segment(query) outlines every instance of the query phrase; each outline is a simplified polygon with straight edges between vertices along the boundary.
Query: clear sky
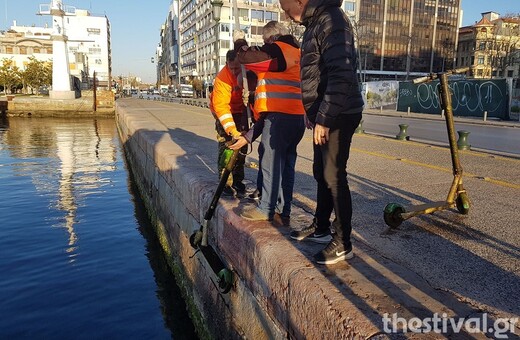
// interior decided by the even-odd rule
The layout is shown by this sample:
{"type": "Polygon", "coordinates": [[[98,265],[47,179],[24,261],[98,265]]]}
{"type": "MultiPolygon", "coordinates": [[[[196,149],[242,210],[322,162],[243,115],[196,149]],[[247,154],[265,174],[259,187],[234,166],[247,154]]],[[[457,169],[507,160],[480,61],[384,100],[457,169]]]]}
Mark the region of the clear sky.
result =
{"type": "MultiPolygon", "coordinates": [[[[145,82],[156,83],[156,64],[151,64],[151,57],[155,57],[155,52],[160,40],[160,27],[166,20],[170,0],[63,0],[64,5],[73,6],[79,9],[89,9],[92,15],[101,16],[106,15],[110,21],[111,27],[112,67],[113,76],[124,75],[138,76],[145,82]]],[[[29,26],[34,25],[43,27],[47,22],[50,26],[50,16],[36,16],[40,4],[49,4],[51,0],[0,0],[0,29],[4,30],[12,26],[13,20],[17,20],[17,25],[29,26]]]]}
{"type": "Polygon", "coordinates": [[[513,13],[520,13],[520,0],[462,0],[463,18],[463,26],[467,26],[473,24],[481,19],[481,13],[491,11],[497,12],[502,15],[513,13]]]}
{"type": "MultiPolygon", "coordinates": [[[[79,9],[88,9],[94,15],[105,15],[109,18],[111,25],[113,76],[124,75],[131,75],[140,77],[143,81],[155,83],[156,77],[156,65],[150,62],[159,42],[160,27],[166,20],[170,0],[62,0],[65,5],[73,6],[79,9]]],[[[42,17],[35,14],[39,8],[39,4],[49,4],[51,0],[0,0],[0,29],[8,29],[16,19],[18,25],[29,25],[43,26],[50,21],[48,17],[42,17]]],[[[482,12],[493,11],[503,14],[514,12],[520,13],[520,0],[462,0],[462,7],[464,11],[463,25],[469,25],[479,20],[482,12]]]]}

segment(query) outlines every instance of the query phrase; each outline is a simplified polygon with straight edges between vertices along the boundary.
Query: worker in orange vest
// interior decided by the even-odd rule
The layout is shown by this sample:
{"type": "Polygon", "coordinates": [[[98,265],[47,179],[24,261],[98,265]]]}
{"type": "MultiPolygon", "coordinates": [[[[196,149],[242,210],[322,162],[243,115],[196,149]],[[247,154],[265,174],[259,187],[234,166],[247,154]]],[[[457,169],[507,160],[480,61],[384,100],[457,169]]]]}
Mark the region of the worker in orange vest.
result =
{"type": "MultiPolygon", "coordinates": [[[[217,132],[219,174],[221,174],[223,169],[221,159],[228,143],[240,137],[243,131],[246,131],[248,127],[248,118],[242,98],[242,88],[238,81],[241,71],[241,67],[236,57],[237,55],[234,50],[229,50],[226,55],[226,64],[217,75],[214,82],[213,90],[210,96],[210,110],[216,119],[215,127],[217,132]]],[[[244,195],[246,191],[246,187],[243,182],[244,178],[244,169],[245,155],[248,147],[244,147],[240,154],[234,169],[223,192],[226,196],[244,195]]]]}
{"type": "Polygon", "coordinates": [[[256,120],[255,127],[244,136],[239,137],[238,141],[230,147],[236,149],[254,140],[261,133],[261,142],[263,146],[263,153],[260,165],[262,173],[262,195],[258,207],[244,210],[241,215],[245,219],[257,221],[262,220],[272,220],[277,214],[285,225],[289,225],[297,154],[296,148],[303,136],[305,128],[304,123],[304,109],[301,98],[300,81],[300,54],[299,45],[296,40],[280,22],[272,21],[264,25],[263,32],[265,44],[260,48],[254,47],[248,48],[243,46],[238,52],[238,58],[241,64],[245,64],[246,68],[256,72],[258,79],[255,91],[254,114],[256,120]]]}

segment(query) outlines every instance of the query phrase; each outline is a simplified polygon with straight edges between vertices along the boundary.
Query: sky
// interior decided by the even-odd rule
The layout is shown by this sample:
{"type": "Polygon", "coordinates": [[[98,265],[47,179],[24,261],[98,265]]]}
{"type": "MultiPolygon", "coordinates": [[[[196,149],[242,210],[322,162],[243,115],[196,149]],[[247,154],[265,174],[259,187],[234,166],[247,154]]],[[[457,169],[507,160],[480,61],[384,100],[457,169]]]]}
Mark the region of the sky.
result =
{"type": "MultiPolygon", "coordinates": [[[[166,20],[170,0],[63,0],[63,4],[81,9],[89,9],[92,15],[105,15],[109,18],[111,25],[111,36],[113,76],[116,77],[120,75],[140,77],[144,82],[155,83],[156,79],[156,64],[151,64],[151,59],[154,55],[160,40],[160,27],[166,20]]],[[[36,26],[43,26],[51,21],[49,17],[36,15],[40,4],[49,4],[51,0],[0,0],[0,30],[8,29],[13,23],[13,19],[17,21],[17,25],[36,26]]],[[[520,0],[462,0],[463,18],[463,26],[470,25],[479,20],[482,12],[493,11],[503,14],[520,12],[520,0]]]]}

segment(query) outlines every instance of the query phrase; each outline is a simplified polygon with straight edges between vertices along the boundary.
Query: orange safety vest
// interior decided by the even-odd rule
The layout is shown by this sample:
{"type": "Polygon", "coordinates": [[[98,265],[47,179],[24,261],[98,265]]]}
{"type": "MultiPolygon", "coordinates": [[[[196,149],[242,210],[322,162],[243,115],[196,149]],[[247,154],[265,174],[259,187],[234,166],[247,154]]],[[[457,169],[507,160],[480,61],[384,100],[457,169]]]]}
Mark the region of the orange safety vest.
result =
{"type": "Polygon", "coordinates": [[[214,86],[210,96],[210,110],[222,126],[227,134],[234,136],[240,134],[237,129],[233,118],[233,114],[243,113],[245,107],[242,98],[242,87],[239,86],[237,78],[232,73],[227,65],[218,73],[214,82],[214,86]]]}
{"type": "Polygon", "coordinates": [[[283,42],[273,42],[278,45],[282,51],[287,65],[286,70],[282,72],[259,72],[257,86],[255,92],[254,112],[256,120],[260,117],[260,113],[265,112],[276,112],[290,114],[303,115],[305,112],[302,101],[302,97],[300,85],[301,80],[300,75],[300,49],[283,42]]]}

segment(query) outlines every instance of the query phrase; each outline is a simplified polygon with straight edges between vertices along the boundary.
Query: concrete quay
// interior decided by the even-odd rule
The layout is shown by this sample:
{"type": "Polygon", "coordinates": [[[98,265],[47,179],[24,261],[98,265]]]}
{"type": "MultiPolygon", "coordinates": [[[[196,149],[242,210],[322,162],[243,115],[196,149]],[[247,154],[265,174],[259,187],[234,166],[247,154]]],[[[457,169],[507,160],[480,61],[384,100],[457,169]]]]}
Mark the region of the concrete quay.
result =
{"type": "Polygon", "coordinates": [[[0,99],[0,111],[7,116],[32,117],[104,117],[115,116],[115,99],[112,91],[106,91],[98,90],[96,94],[96,106],[94,106],[94,99],[92,91],[82,91],[82,97],[74,99],[51,99],[47,96],[19,96],[0,99]]]}
{"type": "MultiPolygon", "coordinates": [[[[455,210],[443,211],[405,221],[398,229],[388,229],[383,220],[383,207],[391,201],[407,206],[445,199],[452,178],[449,149],[369,135],[355,135],[353,142],[349,172],[354,208],[354,260],[330,266],[314,265],[311,256],[323,246],[289,239],[290,229],[275,222],[249,222],[239,217],[239,212],[250,203],[236,199],[222,199],[210,224],[210,243],[235,275],[234,285],[229,294],[220,294],[215,277],[201,252],[195,254],[187,239],[199,227],[217,184],[214,121],[208,109],[175,103],[129,98],[116,101],[116,118],[127,157],[166,254],[187,300],[194,320],[203,338],[300,339],[402,338],[485,338],[484,334],[475,334],[463,328],[460,333],[448,326],[442,334],[434,333],[403,333],[405,325],[401,323],[396,332],[382,317],[395,315],[406,320],[433,318],[435,314],[445,318],[483,318],[487,312],[490,319],[518,317],[520,313],[516,297],[520,287],[520,236],[518,232],[519,209],[515,199],[520,189],[520,160],[468,151],[460,154],[466,174],[465,185],[472,203],[469,215],[460,215],[455,210]]],[[[311,135],[307,132],[299,146],[294,205],[290,228],[300,229],[311,222],[316,188],[312,175],[311,135]]],[[[256,169],[248,168],[246,174],[251,191],[256,177],[256,169]]],[[[256,150],[248,156],[247,162],[257,162],[256,150]]]]}

